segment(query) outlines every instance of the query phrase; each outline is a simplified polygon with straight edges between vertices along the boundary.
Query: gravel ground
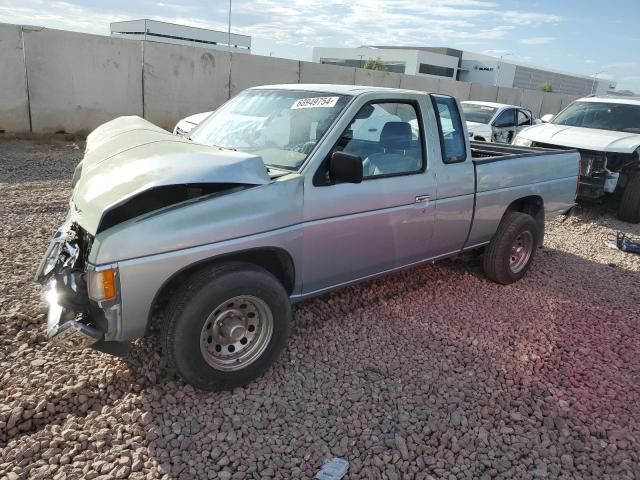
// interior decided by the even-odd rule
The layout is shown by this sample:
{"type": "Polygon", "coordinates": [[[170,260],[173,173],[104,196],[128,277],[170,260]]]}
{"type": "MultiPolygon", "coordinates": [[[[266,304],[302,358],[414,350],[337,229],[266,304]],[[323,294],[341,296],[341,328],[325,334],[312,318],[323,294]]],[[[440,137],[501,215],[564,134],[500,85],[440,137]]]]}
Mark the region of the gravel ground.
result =
{"type": "Polygon", "coordinates": [[[89,351],[78,353],[63,352],[46,343],[44,316],[37,311],[38,288],[30,281],[50,236],[65,215],[72,169],[83,153],[70,142],[0,141],[0,211],[4,225],[0,242],[0,478],[84,479],[151,478],[312,478],[327,457],[338,456],[350,460],[349,478],[418,479],[559,478],[640,479],[640,257],[605,247],[601,239],[618,228],[640,237],[640,227],[619,223],[605,207],[581,209],[567,219],[549,221],[546,247],[539,253],[528,276],[517,284],[502,287],[484,279],[478,259],[441,263],[407,271],[297,305],[289,348],[269,374],[244,388],[217,394],[199,392],[171,377],[163,365],[157,341],[152,338],[137,341],[130,358],[124,360],[89,351]]]}

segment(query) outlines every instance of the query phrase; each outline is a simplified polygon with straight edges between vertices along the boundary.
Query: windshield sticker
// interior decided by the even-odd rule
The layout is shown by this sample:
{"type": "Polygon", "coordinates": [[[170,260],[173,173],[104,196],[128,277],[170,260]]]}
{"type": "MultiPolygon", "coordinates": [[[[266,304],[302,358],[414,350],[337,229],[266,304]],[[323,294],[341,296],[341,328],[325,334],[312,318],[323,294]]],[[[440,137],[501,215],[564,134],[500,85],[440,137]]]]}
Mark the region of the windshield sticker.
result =
{"type": "Polygon", "coordinates": [[[291,109],[315,108],[319,108],[323,107],[328,108],[334,107],[339,99],[336,95],[335,97],[323,97],[303,98],[298,100],[292,105],[291,109]]]}
{"type": "Polygon", "coordinates": [[[483,106],[479,108],[482,110],[493,110],[493,108],[491,107],[490,107],[483,106]]]}

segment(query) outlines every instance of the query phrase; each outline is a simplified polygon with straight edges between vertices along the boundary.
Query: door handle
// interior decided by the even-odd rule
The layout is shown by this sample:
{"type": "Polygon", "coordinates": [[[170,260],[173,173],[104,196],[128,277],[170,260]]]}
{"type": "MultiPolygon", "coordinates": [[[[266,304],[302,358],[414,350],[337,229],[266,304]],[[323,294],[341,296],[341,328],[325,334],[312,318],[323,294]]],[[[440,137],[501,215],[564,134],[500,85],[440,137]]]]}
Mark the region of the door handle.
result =
{"type": "Polygon", "coordinates": [[[430,201],[431,201],[431,195],[426,194],[424,195],[419,195],[415,197],[415,203],[426,203],[430,201]]]}

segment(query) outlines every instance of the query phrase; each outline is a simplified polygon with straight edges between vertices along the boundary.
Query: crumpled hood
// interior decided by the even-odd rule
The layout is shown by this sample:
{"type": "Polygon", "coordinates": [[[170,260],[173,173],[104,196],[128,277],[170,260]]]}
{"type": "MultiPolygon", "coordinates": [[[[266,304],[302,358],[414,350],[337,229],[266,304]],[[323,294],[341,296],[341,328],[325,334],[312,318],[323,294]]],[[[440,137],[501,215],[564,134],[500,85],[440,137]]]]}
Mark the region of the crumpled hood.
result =
{"type": "Polygon", "coordinates": [[[75,171],[71,215],[89,234],[95,234],[105,213],[141,193],[154,188],[173,185],[218,183],[259,185],[271,182],[266,168],[260,156],[196,144],[182,137],[176,136],[139,117],[119,117],[99,127],[88,136],[85,156],[75,171]]]}
{"type": "Polygon", "coordinates": [[[528,139],[537,142],[547,143],[561,146],[606,152],[629,153],[633,153],[640,145],[640,134],[635,134],[623,132],[593,129],[545,123],[527,128],[518,134],[519,137],[528,139]]]}

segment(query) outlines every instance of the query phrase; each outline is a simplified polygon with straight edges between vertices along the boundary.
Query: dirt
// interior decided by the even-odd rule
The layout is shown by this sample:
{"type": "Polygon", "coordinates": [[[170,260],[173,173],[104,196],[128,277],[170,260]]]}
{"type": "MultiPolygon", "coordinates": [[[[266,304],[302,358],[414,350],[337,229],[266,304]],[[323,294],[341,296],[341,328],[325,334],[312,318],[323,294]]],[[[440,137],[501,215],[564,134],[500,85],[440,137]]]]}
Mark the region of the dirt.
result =
{"type": "Polygon", "coordinates": [[[71,174],[83,151],[81,142],[0,141],[0,211],[4,224],[0,240],[0,478],[16,479],[219,478],[223,479],[312,478],[326,459],[337,455],[351,462],[347,478],[420,479],[559,478],[640,479],[640,256],[624,253],[605,245],[607,235],[620,230],[640,238],[640,226],[618,222],[609,207],[578,208],[571,216],[548,220],[545,248],[538,251],[529,274],[515,285],[501,286],[484,279],[479,258],[443,262],[409,270],[296,305],[289,348],[267,375],[245,387],[222,393],[201,393],[169,375],[156,338],[136,339],[130,357],[122,359],[91,351],[66,352],[46,342],[45,316],[38,311],[39,289],[31,280],[52,233],[64,218],[68,204],[71,174]]]}

